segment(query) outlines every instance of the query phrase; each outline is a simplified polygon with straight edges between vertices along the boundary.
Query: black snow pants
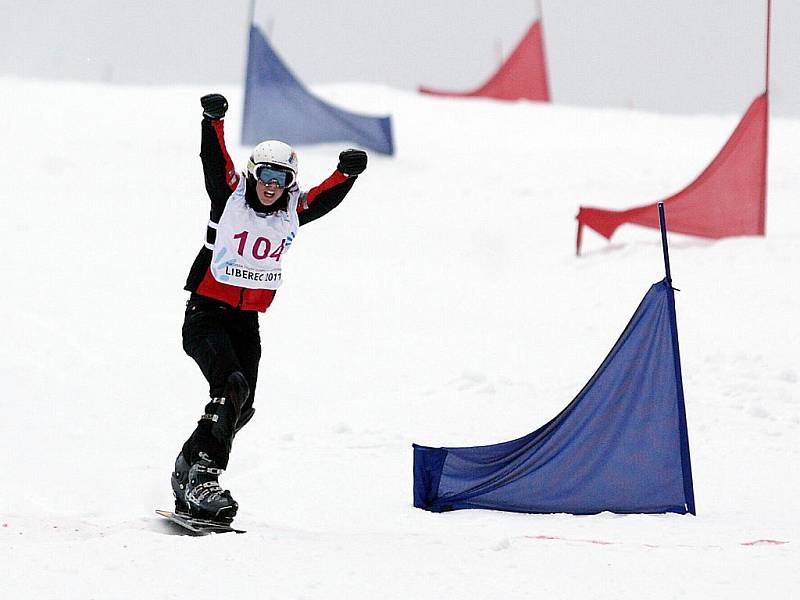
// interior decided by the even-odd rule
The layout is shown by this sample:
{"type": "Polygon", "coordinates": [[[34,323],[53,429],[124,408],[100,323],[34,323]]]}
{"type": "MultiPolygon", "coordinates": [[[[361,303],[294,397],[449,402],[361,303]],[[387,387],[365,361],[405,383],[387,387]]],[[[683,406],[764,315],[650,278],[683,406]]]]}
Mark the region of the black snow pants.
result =
{"type": "Polygon", "coordinates": [[[183,346],[186,353],[195,360],[209,384],[210,401],[195,430],[183,446],[182,453],[189,464],[196,462],[201,452],[206,453],[222,469],[226,470],[234,434],[254,415],[253,402],[261,353],[258,315],[257,311],[243,311],[206,297],[193,294],[187,304],[182,332],[183,346]],[[219,400],[231,394],[231,375],[240,371],[249,386],[249,393],[238,411],[229,398],[224,401],[219,400]]]}

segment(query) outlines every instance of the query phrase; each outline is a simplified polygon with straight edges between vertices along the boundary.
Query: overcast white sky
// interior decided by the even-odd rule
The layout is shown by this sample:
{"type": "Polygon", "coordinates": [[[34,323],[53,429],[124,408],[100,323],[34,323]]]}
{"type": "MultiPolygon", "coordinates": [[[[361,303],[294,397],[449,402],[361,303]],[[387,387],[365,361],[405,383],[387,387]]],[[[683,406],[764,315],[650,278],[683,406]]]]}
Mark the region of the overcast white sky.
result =
{"type": "MultiPolygon", "coordinates": [[[[764,85],[765,16],[767,0],[542,0],[546,50],[554,101],[562,103],[628,107],[679,112],[742,112],[764,85]]],[[[450,89],[472,89],[485,81],[539,15],[537,0],[438,0],[373,1],[367,0],[260,2],[256,4],[256,18],[288,65],[306,84],[340,81],[368,81],[412,89],[421,84],[450,89]]],[[[119,83],[229,83],[243,80],[250,0],[190,0],[121,2],[96,0],[64,2],[0,0],[0,74],[28,77],[103,80],[119,83]]],[[[800,1],[773,0],[772,105],[776,113],[800,115],[800,1]]]]}

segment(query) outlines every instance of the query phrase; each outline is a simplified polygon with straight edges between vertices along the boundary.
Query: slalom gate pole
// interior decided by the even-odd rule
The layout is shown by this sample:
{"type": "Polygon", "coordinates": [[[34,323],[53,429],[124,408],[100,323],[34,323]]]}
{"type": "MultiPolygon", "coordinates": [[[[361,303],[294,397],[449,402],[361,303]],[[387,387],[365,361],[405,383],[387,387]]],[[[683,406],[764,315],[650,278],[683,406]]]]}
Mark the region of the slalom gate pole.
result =
{"type": "Polygon", "coordinates": [[[766,51],[765,82],[765,92],[769,92],[770,76],[770,67],[771,45],[771,24],[772,4],[772,0],[767,0],[766,36],[766,51]]]}
{"type": "Polygon", "coordinates": [[[764,154],[763,184],[762,201],[762,208],[760,218],[760,234],[765,236],[766,212],[766,206],[768,187],[768,164],[769,142],[769,113],[770,87],[771,41],[772,0],[767,0],[766,45],[765,88],[765,95],[767,103],[767,110],[763,150],[764,154]]]}
{"type": "Polygon", "coordinates": [[[254,21],[255,5],[256,0],[251,0],[250,2],[249,9],[248,30],[252,26],[254,21]]]}
{"type": "Polygon", "coordinates": [[[667,232],[665,219],[664,204],[663,202],[658,202],[658,206],[660,226],[662,242],[662,246],[665,265],[666,277],[669,285],[672,286],[668,247],[667,238],[667,232]]]}

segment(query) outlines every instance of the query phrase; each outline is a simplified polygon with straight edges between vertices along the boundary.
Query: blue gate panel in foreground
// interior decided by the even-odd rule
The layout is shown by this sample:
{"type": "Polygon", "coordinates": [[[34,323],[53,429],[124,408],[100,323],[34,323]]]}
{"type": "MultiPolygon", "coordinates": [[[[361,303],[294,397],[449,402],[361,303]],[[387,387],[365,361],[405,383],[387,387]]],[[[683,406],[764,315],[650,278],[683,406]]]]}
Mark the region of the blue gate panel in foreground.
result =
{"type": "Polygon", "coordinates": [[[251,25],[250,32],[242,134],[242,144],[253,145],[268,139],[277,139],[293,145],[333,142],[351,142],[384,154],[393,154],[393,144],[390,118],[358,115],[332,106],[313,96],[294,76],[282,62],[257,27],[251,25]]]}
{"type": "Polygon", "coordinates": [[[414,445],[414,506],[436,512],[469,508],[493,509],[519,512],[591,514],[606,511],[618,513],[695,513],[692,479],[681,374],[673,289],[665,279],[650,288],[613,349],[577,397],[556,417],[537,430],[517,440],[488,446],[453,448],[437,448],[414,445]]]}

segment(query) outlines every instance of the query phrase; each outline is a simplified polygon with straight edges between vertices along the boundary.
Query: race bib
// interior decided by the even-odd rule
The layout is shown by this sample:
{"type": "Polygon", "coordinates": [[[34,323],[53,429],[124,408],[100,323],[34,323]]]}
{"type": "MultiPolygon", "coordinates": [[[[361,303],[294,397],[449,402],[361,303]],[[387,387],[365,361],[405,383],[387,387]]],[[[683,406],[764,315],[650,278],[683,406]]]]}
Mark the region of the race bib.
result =
{"type": "Polygon", "coordinates": [[[237,187],[228,200],[217,227],[216,237],[213,249],[211,271],[214,278],[222,283],[250,289],[266,289],[275,290],[282,284],[282,258],[290,247],[299,227],[297,212],[299,189],[295,187],[284,191],[289,197],[287,210],[265,215],[257,213],[247,203],[245,197],[246,179],[243,175],[237,187]]]}

